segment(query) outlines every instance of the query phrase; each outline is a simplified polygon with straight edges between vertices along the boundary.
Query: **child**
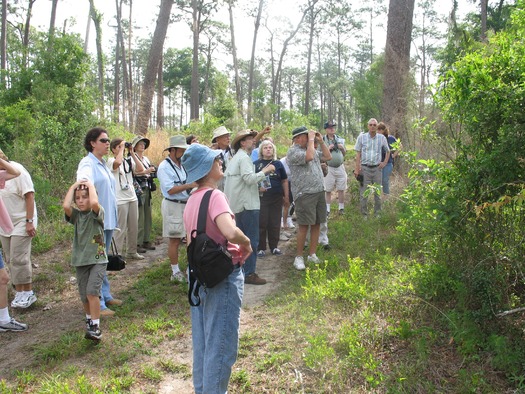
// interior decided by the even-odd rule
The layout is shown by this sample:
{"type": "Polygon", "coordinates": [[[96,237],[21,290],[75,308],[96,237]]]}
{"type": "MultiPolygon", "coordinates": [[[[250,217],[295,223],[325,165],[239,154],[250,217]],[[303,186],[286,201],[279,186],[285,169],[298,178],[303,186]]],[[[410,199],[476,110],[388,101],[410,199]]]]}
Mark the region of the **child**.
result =
{"type": "Polygon", "coordinates": [[[99,341],[102,336],[100,328],[100,305],[99,296],[101,289],[103,277],[107,266],[107,256],[105,250],[103,226],[104,226],[104,209],[99,205],[97,195],[94,185],[85,179],[73,184],[67,192],[63,205],[67,221],[75,225],[72,255],[72,264],[76,269],[76,274],[79,292],[86,315],[86,330],[85,339],[99,341]],[[77,208],[72,206],[73,200],[77,208]]]}

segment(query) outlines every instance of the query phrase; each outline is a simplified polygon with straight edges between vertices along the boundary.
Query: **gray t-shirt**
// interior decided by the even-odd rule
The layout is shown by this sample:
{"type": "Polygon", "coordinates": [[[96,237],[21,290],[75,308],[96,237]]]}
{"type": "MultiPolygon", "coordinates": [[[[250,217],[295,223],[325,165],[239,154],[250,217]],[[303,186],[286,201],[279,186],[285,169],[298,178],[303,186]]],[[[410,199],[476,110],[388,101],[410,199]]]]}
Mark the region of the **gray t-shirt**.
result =
{"type": "Polygon", "coordinates": [[[306,150],[295,144],[289,148],[287,155],[287,161],[293,179],[292,186],[292,193],[295,199],[299,197],[303,194],[312,194],[322,192],[324,191],[323,174],[322,172],[320,159],[323,153],[317,150],[312,161],[306,162],[306,150]]]}
{"type": "Polygon", "coordinates": [[[104,210],[101,205],[100,210],[98,215],[91,210],[87,212],[83,212],[73,207],[71,217],[66,216],[66,221],[75,225],[71,264],[76,267],[97,264],[104,264],[108,262],[107,256],[105,251],[104,234],[103,225],[104,227],[104,210]]]}

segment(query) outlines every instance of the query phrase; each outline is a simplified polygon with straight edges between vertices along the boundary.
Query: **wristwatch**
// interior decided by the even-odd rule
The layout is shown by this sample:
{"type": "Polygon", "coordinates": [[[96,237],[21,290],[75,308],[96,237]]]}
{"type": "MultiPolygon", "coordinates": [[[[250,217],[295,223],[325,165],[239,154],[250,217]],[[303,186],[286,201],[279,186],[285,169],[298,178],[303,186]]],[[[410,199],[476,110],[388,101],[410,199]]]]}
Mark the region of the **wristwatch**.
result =
{"type": "Polygon", "coordinates": [[[26,223],[33,223],[33,219],[26,219],[26,221],[25,219],[26,223]]]}

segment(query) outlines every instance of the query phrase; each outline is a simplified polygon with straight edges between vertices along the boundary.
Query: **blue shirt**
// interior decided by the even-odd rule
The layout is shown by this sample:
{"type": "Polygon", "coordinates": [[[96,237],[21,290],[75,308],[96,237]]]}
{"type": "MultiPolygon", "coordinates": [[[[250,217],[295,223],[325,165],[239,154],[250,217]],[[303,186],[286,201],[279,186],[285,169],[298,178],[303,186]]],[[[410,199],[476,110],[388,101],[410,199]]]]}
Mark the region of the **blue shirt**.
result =
{"type": "Polygon", "coordinates": [[[118,227],[117,212],[116,190],[115,180],[111,172],[107,166],[105,160],[100,160],[91,152],[81,160],[77,169],[77,181],[82,179],[89,180],[95,187],[100,205],[104,208],[105,213],[104,218],[104,230],[113,230],[118,227]]]}
{"type": "Polygon", "coordinates": [[[382,155],[382,150],[390,151],[386,138],[382,134],[378,133],[373,137],[371,136],[369,132],[359,134],[354,150],[361,153],[361,165],[376,165],[380,164],[382,155]]]}
{"type": "Polygon", "coordinates": [[[169,194],[168,191],[175,186],[186,184],[187,173],[182,166],[179,166],[168,157],[160,163],[157,172],[157,176],[159,180],[161,192],[164,198],[172,200],[187,201],[189,197],[189,191],[185,190],[176,194],[169,194]]]}

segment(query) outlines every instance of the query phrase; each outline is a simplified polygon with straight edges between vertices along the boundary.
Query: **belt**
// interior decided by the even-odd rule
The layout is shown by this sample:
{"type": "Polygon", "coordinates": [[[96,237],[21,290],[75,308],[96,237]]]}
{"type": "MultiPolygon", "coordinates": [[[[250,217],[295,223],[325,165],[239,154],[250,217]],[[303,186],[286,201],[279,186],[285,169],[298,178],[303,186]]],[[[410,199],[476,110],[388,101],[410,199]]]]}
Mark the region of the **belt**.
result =
{"type": "Polygon", "coordinates": [[[362,166],[370,168],[375,168],[379,166],[379,164],[374,165],[362,164],[362,166]]]}
{"type": "Polygon", "coordinates": [[[182,204],[186,204],[188,202],[186,201],[174,200],[165,198],[165,200],[176,203],[182,204]]]}

